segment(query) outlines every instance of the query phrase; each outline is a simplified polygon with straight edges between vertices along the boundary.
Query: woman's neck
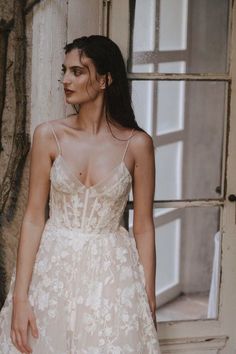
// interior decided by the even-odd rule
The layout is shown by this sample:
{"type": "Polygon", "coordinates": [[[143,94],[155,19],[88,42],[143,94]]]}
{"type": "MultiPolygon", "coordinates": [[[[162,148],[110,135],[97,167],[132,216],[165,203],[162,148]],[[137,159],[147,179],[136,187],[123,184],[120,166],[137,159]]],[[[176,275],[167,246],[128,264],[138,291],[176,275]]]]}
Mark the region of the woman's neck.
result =
{"type": "Polygon", "coordinates": [[[95,102],[88,102],[90,103],[85,103],[81,105],[80,104],[79,112],[76,119],[77,121],[77,126],[81,129],[88,132],[88,133],[96,135],[97,134],[102,130],[107,129],[106,113],[105,106],[104,104],[98,104],[95,102]]]}

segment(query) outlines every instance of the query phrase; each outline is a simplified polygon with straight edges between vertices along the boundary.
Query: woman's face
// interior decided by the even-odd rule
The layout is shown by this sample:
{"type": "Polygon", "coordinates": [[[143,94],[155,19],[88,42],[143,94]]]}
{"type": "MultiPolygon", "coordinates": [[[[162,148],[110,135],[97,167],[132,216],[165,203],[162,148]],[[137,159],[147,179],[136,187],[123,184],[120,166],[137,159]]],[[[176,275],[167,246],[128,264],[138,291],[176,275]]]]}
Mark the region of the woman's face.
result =
{"type": "Polygon", "coordinates": [[[103,91],[103,86],[104,78],[96,73],[96,69],[91,59],[87,57],[83,54],[81,58],[77,49],[73,49],[73,50],[66,54],[64,62],[62,65],[63,77],[62,82],[64,86],[66,102],[72,104],[81,104],[86,103],[90,101],[94,101],[103,91]]]}

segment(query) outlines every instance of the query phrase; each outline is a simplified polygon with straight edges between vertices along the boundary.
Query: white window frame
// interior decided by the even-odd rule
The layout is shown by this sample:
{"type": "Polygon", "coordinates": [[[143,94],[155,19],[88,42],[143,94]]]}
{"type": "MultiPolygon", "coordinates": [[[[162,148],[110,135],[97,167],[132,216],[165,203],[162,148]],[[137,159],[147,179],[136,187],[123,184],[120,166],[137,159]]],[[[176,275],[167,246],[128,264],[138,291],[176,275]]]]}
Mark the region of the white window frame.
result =
{"type": "MultiPolygon", "coordinates": [[[[236,3],[231,0],[230,7],[230,11],[229,25],[230,29],[229,44],[230,70],[229,74],[171,74],[149,73],[128,74],[129,79],[134,80],[167,80],[222,81],[228,83],[229,87],[227,93],[225,109],[227,119],[225,119],[225,139],[227,139],[227,143],[223,153],[224,157],[222,167],[222,186],[225,186],[223,196],[218,199],[211,199],[156,201],[154,203],[154,208],[182,208],[199,206],[202,207],[218,206],[223,208],[222,216],[222,236],[221,279],[219,293],[219,314],[217,319],[211,320],[207,319],[203,320],[167,322],[159,323],[158,330],[163,353],[177,353],[175,352],[194,353],[203,352],[204,354],[211,353],[234,354],[236,350],[235,322],[236,316],[235,298],[236,290],[236,263],[235,259],[236,247],[236,223],[235,219],[236,209],[236,204],[229,201],[227,197],[231,194],[236,194],[236,75],[236,3]]],[[[110,0],[112,1],[103,1],[105,7],[109,3],[109,36],[118,43],[126,60],[128,59],[129,37],[129,1],[125,0],[110,0]]],[[[128,208],[132,208],[132,203],[130,203],[128,208]]]]}

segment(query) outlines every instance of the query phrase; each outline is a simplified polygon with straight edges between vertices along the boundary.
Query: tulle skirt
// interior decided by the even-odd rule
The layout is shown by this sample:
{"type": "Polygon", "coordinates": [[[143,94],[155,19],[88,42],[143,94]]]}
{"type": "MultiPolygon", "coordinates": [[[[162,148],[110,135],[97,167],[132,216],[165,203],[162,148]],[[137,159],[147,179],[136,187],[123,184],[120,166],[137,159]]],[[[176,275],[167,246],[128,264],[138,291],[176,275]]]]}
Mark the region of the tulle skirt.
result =
{"type": "MultiPolygon", "coordinates": [[[[33,354],[126,354],[130,353],[139,354],[160,354],[157,332],[154,325],[145,288],[144,270],[139,258],[134,238],[122,226],[116,232],[99,234],[93,233],[84,233],[79,229],[54,226],[48,219],[44,229],[34,265],[28,296],[36,317],[36,321],[39,333],[39,338],[34,338],[28,329],[28,342],[33,350],[33,354]]],[[[15,269],[14,267],[8,294],[0,314],[0,336],[1,354],[15,354],[20,352],[13,346],[10,337],[12,306],[12,295],[15,279],[15,269]]]]}

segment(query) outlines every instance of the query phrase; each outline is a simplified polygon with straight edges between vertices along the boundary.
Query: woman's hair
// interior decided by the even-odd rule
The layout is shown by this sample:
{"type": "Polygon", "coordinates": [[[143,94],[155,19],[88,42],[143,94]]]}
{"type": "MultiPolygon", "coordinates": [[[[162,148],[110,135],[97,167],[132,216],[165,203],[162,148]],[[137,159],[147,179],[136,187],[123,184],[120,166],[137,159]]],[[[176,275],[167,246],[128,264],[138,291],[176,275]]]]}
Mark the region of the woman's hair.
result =
{"type": "Polygon", "coordinates": [[[131,101],[131,97],[129,87],[124,60],[121,52],[118,46],[112,40],[107,37],[99,35],[92,35],[87,37],[85,36],[75,39],[70,43],[65,45],[64,49],[66,54],[74,49],[78,49],[81,57],[83,54],[92,60],[95,66],[97,73],[101,75],[106,75],[106,83],[104,95],[105,95],[105,102],[106,118],[109,122],[109,117],[116,122],[125,127],[133,128],[144,131],[139,127],[134,114],[131,101]],[[111,76],[112,81],[108,86],[108,72],[111,76]]]}

